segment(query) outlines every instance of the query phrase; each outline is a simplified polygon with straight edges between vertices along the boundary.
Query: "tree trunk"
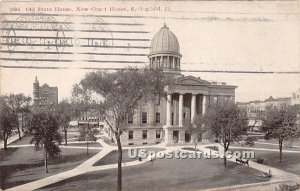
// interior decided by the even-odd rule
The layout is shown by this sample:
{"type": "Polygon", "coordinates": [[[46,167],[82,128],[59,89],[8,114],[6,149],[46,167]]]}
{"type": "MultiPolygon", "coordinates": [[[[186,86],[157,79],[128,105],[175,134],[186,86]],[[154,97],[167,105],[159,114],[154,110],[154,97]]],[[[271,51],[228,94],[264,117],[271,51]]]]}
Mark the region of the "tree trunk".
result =
{"type": "Polygon", "coordinates": [[[8,136],[7,137],[4,133],[4,137],[2,138],[4,138],[3,143],[4,141],[4,150],[7,150],[7,146],[8,136]]]}
{"type": "Polygon", "coordinates": [[[67,145],[67,129],[65,127],[64,131],[65,145],[66,147],[67,145]]]}
{"type": "Polygon", "coordinates": [[[22,139],[21,134],[20,127],[18,125],[17,131],[18,129],[19,140],[21,140],[22,139]]]}
{"type": "Polygon", "coordinates": [[[194,141],[194,146],[195,156],[196,154],[197,148],[197,144],[199,143],[195,142],[194,141]]]}
{"type": "Polygon", "coordinates": [[[279,144],[280,158],[280,164],[282,161],[282,145],[283,141],[281,140],[279,140],[279,144]]]}
{"type": "Polygon", "coordinates": [[[223,160],[224,164],[224,167],[227,167],[227,162],[226,153],[228,150],[228,149],[224,144],[224,159],[223,157],[224,161],[223,160]]]}
{"type": "Polygon", "coordinates": [[[89,153],[89,145],[88,138],[86,144],[87,142],[87,156],[89,153]]]}
{"type": "Polygon", "coordinates": [[[115,135],[117,143],[118,149],[118,175],[117,190],[120,191],[122,190],[122,147],[119,135],[116,133],[115,135]]]}
{"type": "Polygon", "coordinates": [[[48,173],[48,159],[46,150],[44,154],[45,156],[45,161],[44,159],[45,165],[45,172],[48,173]]]}
{"type": "Polygon", "coordinates": [[[89,136],[88,138],[89,130],[89,121],[88,124],[86,131],[86,138],[87,152],[87,156],[88,154],[88,145],[89,147],[88,143],[88,140],[89,136]]]}

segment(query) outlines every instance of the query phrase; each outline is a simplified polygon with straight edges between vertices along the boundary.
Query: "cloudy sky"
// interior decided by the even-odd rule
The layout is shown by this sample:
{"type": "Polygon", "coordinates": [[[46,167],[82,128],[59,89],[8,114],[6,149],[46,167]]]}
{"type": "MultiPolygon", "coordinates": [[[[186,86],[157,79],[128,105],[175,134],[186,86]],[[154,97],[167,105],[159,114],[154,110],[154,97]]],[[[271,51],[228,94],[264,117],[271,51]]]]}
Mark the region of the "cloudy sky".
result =
{"type": "Polygon", "coordinates": [[[156,1],[138,2],[117,2],[97,1],[99,2],[65,4],[61,3],[54,5],[50,3],[34,4],[35,12],[25,10],[26,3],[12,3],[2,4],[1,11],[6,14],[1,15],[2,27],[7,29],[0,32],[5,38],[1,42],[1,94],[21,92],[32,96],[32,84],[36,75],[41,84],[45,83],[59,88],[59,100],[71,96],[72,85],[79,82],[87,72],[93,71],[85,68],[120,68],[128,66],[142,66],[147,63],[150,43],[152,38],[165,22],[178,39],[182,56],[183,54],[181,68],[184,75],[193,75],[209,81],[224,81],[228,84],[237,85],[236,96],[236,101],[247,101],[266,98],[270,96],[277,97],[286,97],[291,96],[292,92],[299,88],[300,74],[300,30],[299,5],[295,2],[204,2],[160,2],[156,1]],[[62,36],[78,42],[66,47],[45,44],[57,43],[62,36]],[[102,38],[108,38],[107,47],[92,47],[102,38]],[[12,14],[8,8],[21,6],[20,12],[12,14]],[[33,15],[41,15],[39,8],[49,8],[40,18],[33,15]],[[19,46],[12,43],[15,38],[19,38],[19,46]],[[68,11],[58,11],[55,6],[67,9],[68,11]],[[34,36],[38,36],[39,41],[35,40],[34,36]],[[35,23],[45,22],[47,22],[43,25],[35,23]],[[87,38],[95,40],[87,42],[87,38]],[[162,10],[167,6],[167,11],[162,10]],[[85,11],[80,11],[83,7],[85,11]],[[24,36],[29,37],[24,40],[24,36]],[[47,39],[43,41],[39,39],[47,39]]]}

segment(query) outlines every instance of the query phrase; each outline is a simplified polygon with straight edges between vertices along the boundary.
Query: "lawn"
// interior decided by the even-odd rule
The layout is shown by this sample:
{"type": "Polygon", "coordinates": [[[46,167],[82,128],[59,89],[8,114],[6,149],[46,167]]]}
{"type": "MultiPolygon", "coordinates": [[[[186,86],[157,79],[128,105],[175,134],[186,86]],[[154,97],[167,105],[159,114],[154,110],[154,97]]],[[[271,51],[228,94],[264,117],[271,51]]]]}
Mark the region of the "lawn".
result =
{"type": "MultiPolygon", "coordinates": [[[[277,149],[275,150],[279,149],[278,143],[268,142],[264,141],[264,142],[262,141],[258,141],[257,143],[256,141],[253,147],[254,148],[260,148],[273,149],[277,149]],[[272,143],[270,144],[263,144],[265,143],[272,143]],[[276,144],[278,145],[275,145],[276,144]]],[[[283,150],[300,151],[300,147],[295,147],[291,148],[283,146],[283,150]]],[[[229,146],[243,147],[241,144],[233,143],[229,146]]],[[[250,147],[249,145],[244,145],[244,147],[250,147]]],[[[298,144],[296,143],[293,145],[298,146],[298,144]]],[[[286,141],[285,143],[287,143],[286,141]]]]}
{"type": "MultiPolygon", "coordinates": [[[[26,183],[49,176],[55,174],[68,170],[72,169],[94,155],[100,151],[98,150],[89,150],[90,155],[86,155],[86,149],[61,148],[62,152],[58,158],[49,162],[49,173],[45,174],[44,168],[43,153],[40,151],[35,151],[33,147],[21,147],[19,148],[10,148],[6,151],[0,149],[0,185],[1,189],[5,189],[26,183]]],[[[22,142],[26,141],[25,137],[22,142]]]]}
{"type": "MultiPolygon", "coordinates": [[[[68,143],[67,147],[68,146],[72,146],[83,147],[87,147],[87,143],[83,142],[75,142],[77,143],[71,142],[73,143],[68,143]]],[[[88,145],[90,147],[99,147],[99,148],[103,146],[99,143],[97,142],[89,142],[88,145]]]]}
{"type": "MultiPolygon", "coordinates": [[[[95,163],[93,166],[99,166],[104,165],[113,164],[117,163],[118,156],[118,152],[119,151],[115,150],[109,153],[104,157],[95,163]]],[[[123,150],[122,159],[123,162],[128,162],[133,161],[138,159],[136,158],[130,158],[128,155],[128,149],[124,149],[126,150],[123,150]]],[[[145,150],[149,151],[153,151],[157,152],[162,151],[165,149],[155,148],[148,148],[145,150]]]]}
{"type": "MultiPolygon", "coordinates": [[[[153,191],[160,190],[165,191],[196,190],[235,185],[261,182],[266,180],[259,179],[257,176],[260,172],[251,168],[241,165],[236,164],[232,162],[228,162],[227,168],[223,167],[223,159],[157,159],[152,163],[148,162],[141,165],[123,168],[123,191],[153,191]]],[[[117,170],[113,169],[109,170],[88,173],[71,178],[48,186],[41,190],[116,190],[116,184],[117,170]]]]}
{"type": "MultiPolygon", "coordinates": [[[[265,158],[264,163],[266,165],[280,169],[300,175],[300,153],[283,153],[283,159],[281,163],[280,164],[279,157],[279,150],[278,148],[278,152],[270,151],[264,151],[252,150],[255,154],[255,159],[250,159],[256,162],[256,160],[259,156],[263,158],[264,160],[265,158]]],[[[232,151],[241,151],[244,149],[229,149],[232,151]]],[[[250,150],[244,150],[247,151],[252,151],[250,150]]]]}
{"type": "Polygon", "coordinates": [[[17,140],[13,142],[10,144],[8,145],[26,145],[30,144],[30,142],[32,138],[32,136],[28,134],[26,135],[24,135],[21,140],[17,140]]]}

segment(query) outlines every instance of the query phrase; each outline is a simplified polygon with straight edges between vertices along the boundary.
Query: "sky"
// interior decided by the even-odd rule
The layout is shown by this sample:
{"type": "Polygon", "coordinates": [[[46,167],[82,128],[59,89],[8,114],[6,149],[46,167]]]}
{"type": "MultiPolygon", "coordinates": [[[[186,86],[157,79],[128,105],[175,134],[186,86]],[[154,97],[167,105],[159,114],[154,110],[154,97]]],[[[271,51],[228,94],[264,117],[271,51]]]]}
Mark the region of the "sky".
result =
{"type": "MultiPolygon", "coordinates": [[[[144,66],[148,60],[150,41],[159,30],[165,22],[178,39],[182,56],[181,70],[184,75],[193,75],[209,81],[218,81],[237,86],[236,93],[236,101],[264,100],[270,96],[277,97],[290,97],[300,86],[300,10],[296,2],[235,2],[169,2],[149,1],[145,2],[129,1],[125,3],[117,1],[99,1],[95,2],[69,4],[57,3],[59,7],[71,8],[69,12],[57,12],[51,3],[32,4],[36,11],[40,7],[53,9],[43,13],[51,16],[34,17],[15,14],[9,14],[10,7],[17,6],[13,3],[2,4],[1,10],[4,14],[0,18],[6,31],[1,31],[2,36],[10,36],[1,42],[1,94],[16,93],[23,93],[27,95],[32,95],[32,84],[36,75],[41,85],[45,83],[51,86],[57,86],[59,91],[59,100],[70,97],[73,84],[80,82],[87,72],[94,71],[86,68],[120,68],[128,66],[144,66]],[[78,44],[70,47],[37,46],[33,40],[23,46],[11,45],[12,35],[18,36],[28,36],[51,37],[48,43],[54,42],[51,38],[62,36],[74,39],[81,39],[78,44]],[[109,48],[87,47],[85,39],[109,38],[113,40],[107,41],[109,48]],[[59,32],[51,30],[47,31],[41,29],[58,27],[53,24],[37,25],[29,23],[50,21],[64,23],[58,26],[59,32]],[[75,11],[79,8],[88,8],[88,12],[75,11]],[[95,30],[102,30],[102,32],[82,32],[83,29],[88,31],[95,30]],[[43,54],[38,52],[58,52],[58,54],[43,54]],[[55,69],[45,69],[48,67],[58,67],[55,69]],[[168,11],[162,11],[166,6],[168,11]],[[142,31],[134,33],[127,31],[142,31]],[[27,50],[31,53],[21,53],[27,50]]],[[[24,8],[29,4],[23,3],[17,3],[21,8],[21,13],[30,14],[40,14],[40,12],[29,12],[24,8]]]]}

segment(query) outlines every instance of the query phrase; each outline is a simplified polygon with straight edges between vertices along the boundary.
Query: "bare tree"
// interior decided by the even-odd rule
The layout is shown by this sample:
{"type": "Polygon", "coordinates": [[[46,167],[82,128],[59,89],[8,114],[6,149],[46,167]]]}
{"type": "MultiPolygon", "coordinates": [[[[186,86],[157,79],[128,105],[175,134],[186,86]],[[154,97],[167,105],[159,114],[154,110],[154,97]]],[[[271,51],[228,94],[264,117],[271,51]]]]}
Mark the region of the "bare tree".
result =
{"type": "MultiPolygon", "coordinates": [[[[75,86],[77,92],[91,92],[89,98],[93,99],[97,106],[101,116],[108,125],[110,129],[113,133],[117,143],[118,149],[118,176],[117,189],[122,191],[122,146],[120,138],[122,134],[127,128],[128,124],[127,121],[127,117],[134,114],[135,110],[139,103],[148,101],[156,95],[162,95],[167,81],[161,70],[128,68],[114,72],[105,72],[101,71],[88,73],[85,78],[81,81],[79,85],[75,86]],[[98,99],[92,97],[96,95],[98,99]]],[[[84,100],[87,96],[83,96],[84,100]]]]}
{"type": "Polygon", "coordinates": [[[202,141],[202,137],[204,133],[208,131],[207,125],[206,122],[206,115],[196,115],[193,120],[193,122],[189,121],[191,120],[186,120],[184,126],[187,128],[188,134],[189,132],[192,136],[192,140],[194,145],[195,153],[196,153],[197,146],[200,141],[202,141]]]}

